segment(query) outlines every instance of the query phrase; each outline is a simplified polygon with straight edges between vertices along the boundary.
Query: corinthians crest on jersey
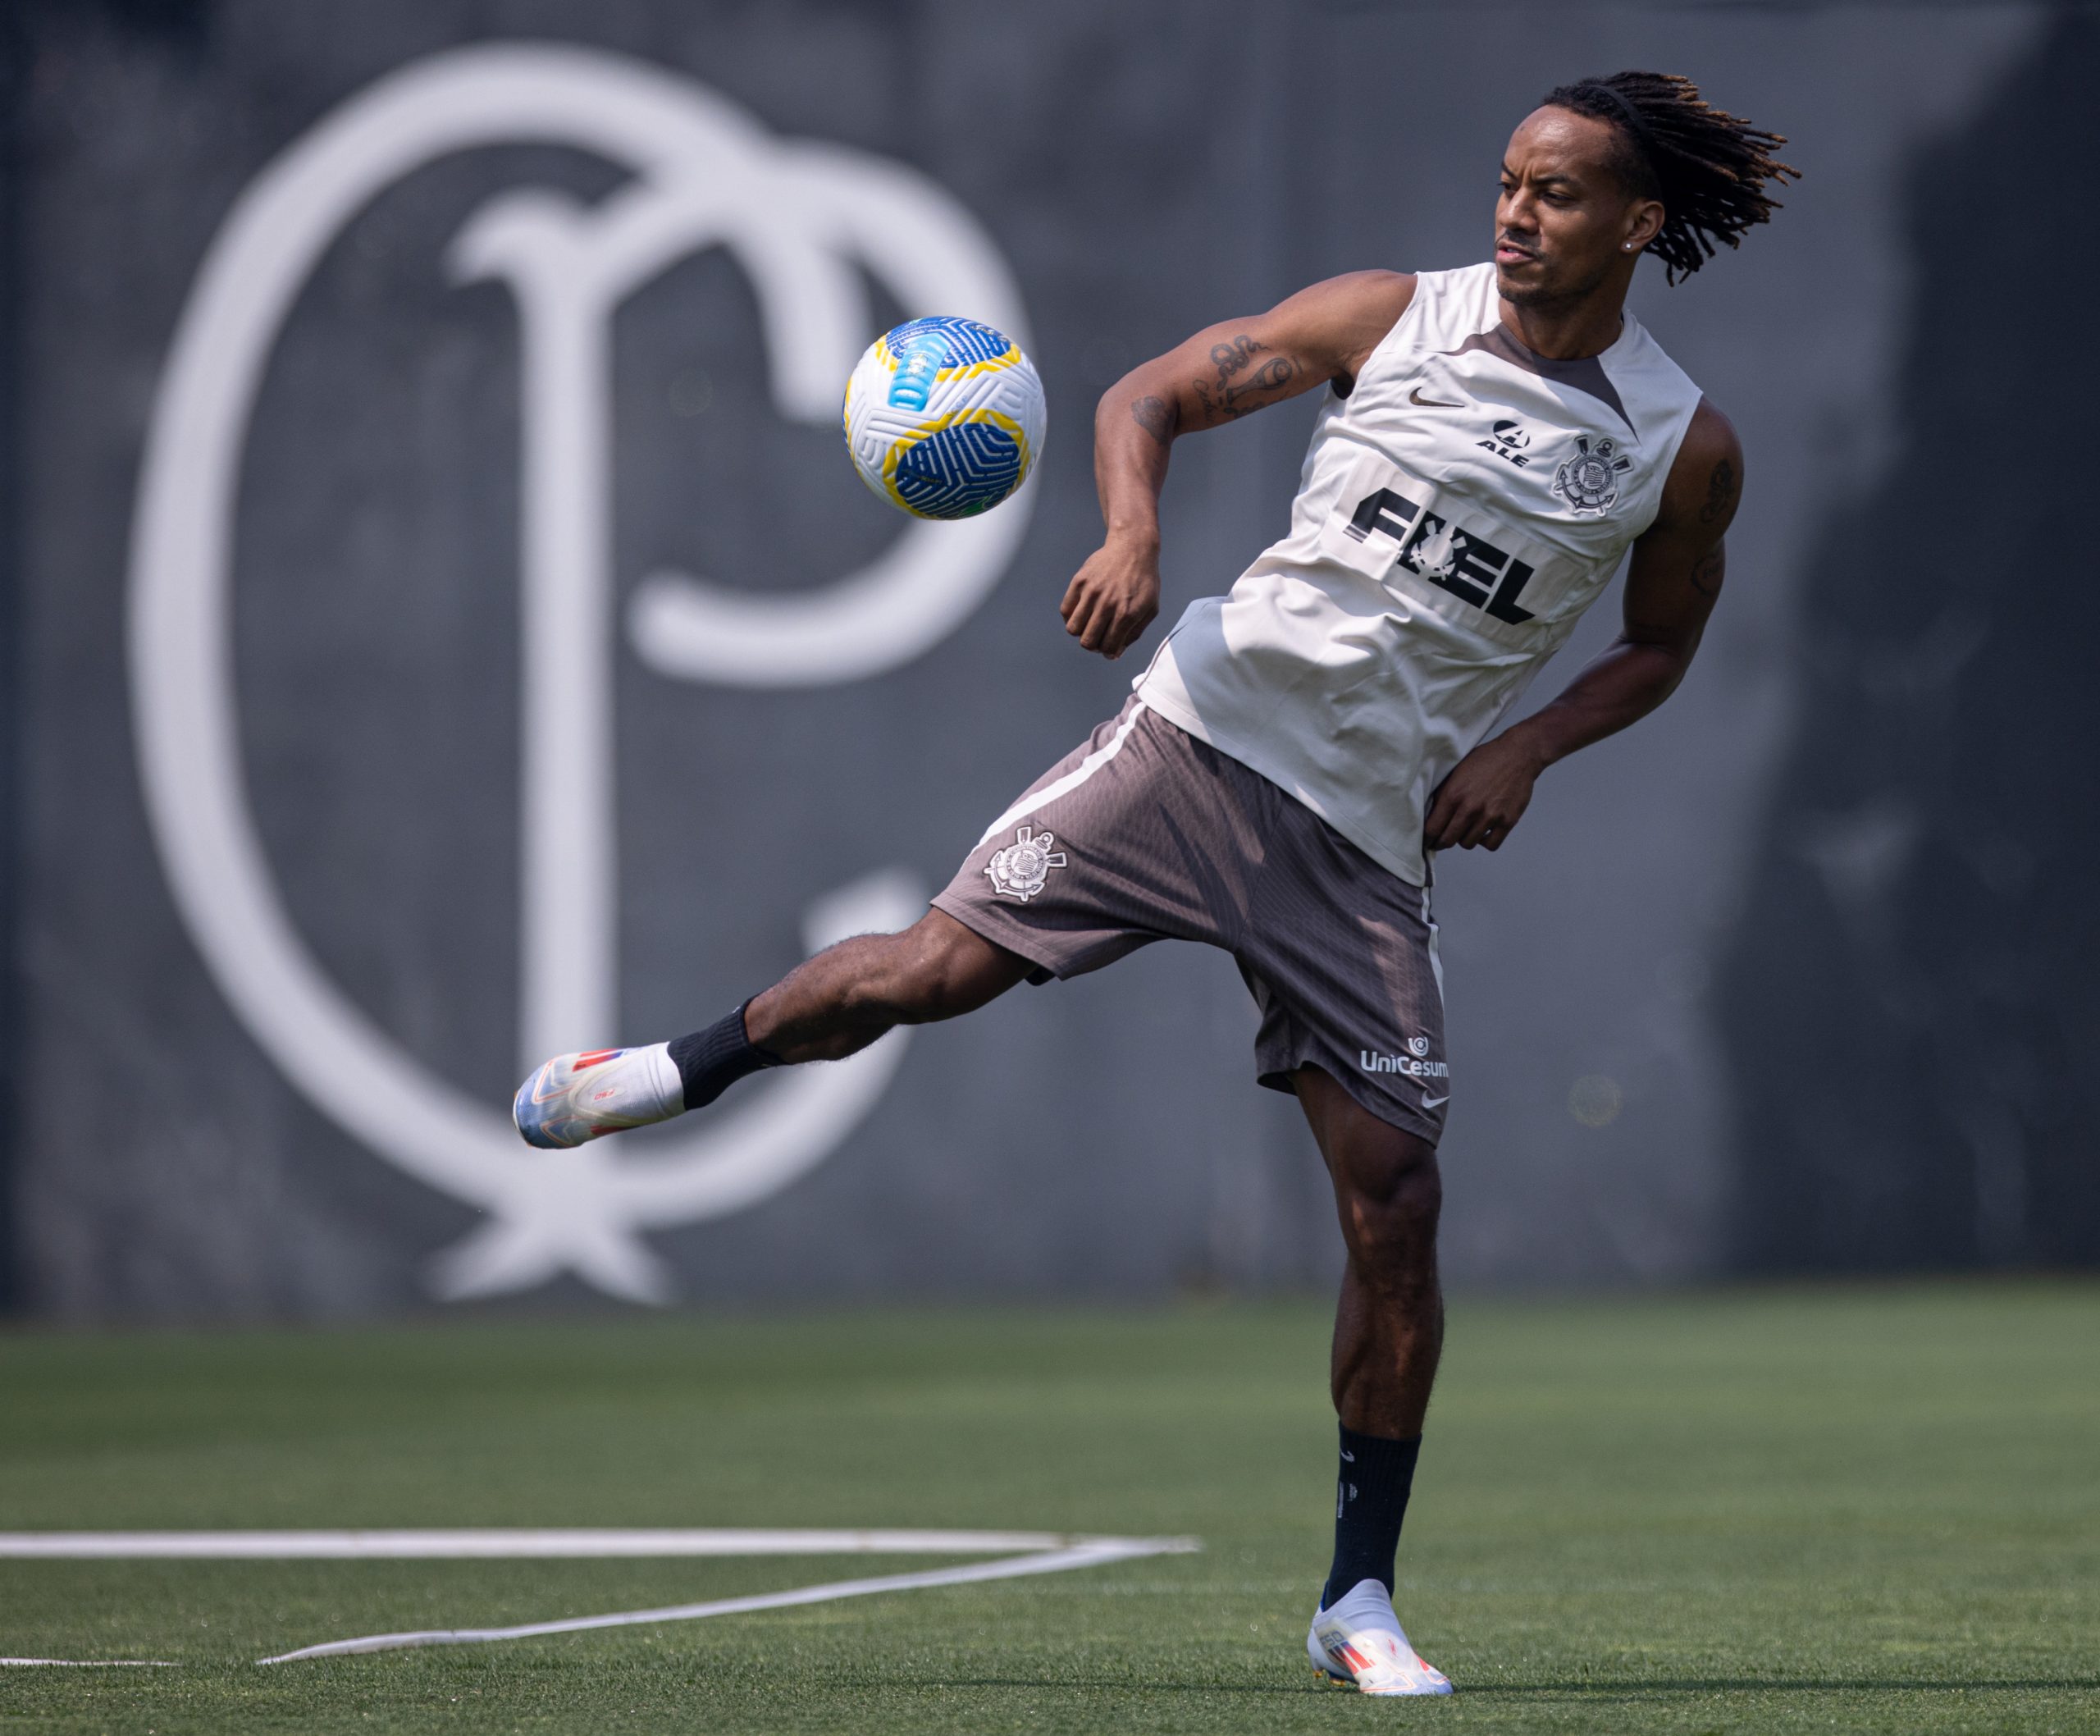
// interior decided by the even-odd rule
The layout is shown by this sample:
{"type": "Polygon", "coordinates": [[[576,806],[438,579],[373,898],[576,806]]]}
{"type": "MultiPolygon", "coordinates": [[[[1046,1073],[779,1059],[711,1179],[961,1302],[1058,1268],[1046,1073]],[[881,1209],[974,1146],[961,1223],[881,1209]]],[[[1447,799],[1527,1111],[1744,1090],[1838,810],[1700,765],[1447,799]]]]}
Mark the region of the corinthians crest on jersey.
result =
{"type": "Polygon", "coordinates": [[[994,852],[984,870],[995,893],[1026,902],[1043,891],[1050,870],[1067,866],[1067,853],[1053,850],[1055,835],[1047,830],[1038,834],[1030,825],[1019,826],[1014,843],[994,852]]]}
{"type": "Polygon", "coordinates": [[[1618,443],[1608,436],[1592,441],[1589,436],[1576,436],[1576,451],[1559,466],[1550,491],[1564,500],[1571,510],[1579,515],[1606,514],[1618,498],[1619,477],[1632,467],[1632,459],[1618,450],[1618,443]]]}

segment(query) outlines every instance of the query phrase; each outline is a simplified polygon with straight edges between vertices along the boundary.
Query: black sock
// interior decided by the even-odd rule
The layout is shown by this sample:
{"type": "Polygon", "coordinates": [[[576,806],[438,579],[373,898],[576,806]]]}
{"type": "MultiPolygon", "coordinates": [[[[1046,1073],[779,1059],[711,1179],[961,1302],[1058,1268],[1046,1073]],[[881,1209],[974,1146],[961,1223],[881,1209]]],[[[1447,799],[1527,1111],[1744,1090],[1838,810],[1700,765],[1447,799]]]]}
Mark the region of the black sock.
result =
{"type": "Polygon", "coordinates": [[[1397,1546],[1422,1437],[1399,1440],[1360,1435],[1343,1426],[1340,1429],[1340,1459],[1333,1563],[1320,1602],[1325,1610],[1364,1579],[1379,1579],[1390,1593],[1394,1585],[1397,1546]]]}
{"type": "Polygon", "coordinates": [[[672,1040],[668,1045],[669,1054],[681,1075],[685,1109],[692,1110],[713,1102],[728,1085],[754,1071],[783,1064],[778,1057],[750,1043],[744,1020],[748,1001],[709,1029],[672,1040]]]}

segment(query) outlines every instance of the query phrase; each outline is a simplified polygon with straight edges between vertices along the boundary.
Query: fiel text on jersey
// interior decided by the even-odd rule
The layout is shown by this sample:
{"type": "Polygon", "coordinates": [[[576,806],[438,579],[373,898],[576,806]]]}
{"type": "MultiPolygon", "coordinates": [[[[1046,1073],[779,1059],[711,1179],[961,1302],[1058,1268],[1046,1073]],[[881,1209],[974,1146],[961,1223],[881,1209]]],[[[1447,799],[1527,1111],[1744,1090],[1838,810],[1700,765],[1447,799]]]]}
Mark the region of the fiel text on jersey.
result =
{"type": "Polygon", "coordinates": [[[1344,530],[1352,539],[1365,542],[1373,532],[1390,537],[1399,545],[1396,561],[1435,586],[1506,623],[1518,624],[1534,619],[1533,614],[1518,606],[1518,599],[1536,569],[1495,547],[1477,532],[1427,511],[1420,504],[1390,488],[1381,488],[1361,500],[1344,530]]]}

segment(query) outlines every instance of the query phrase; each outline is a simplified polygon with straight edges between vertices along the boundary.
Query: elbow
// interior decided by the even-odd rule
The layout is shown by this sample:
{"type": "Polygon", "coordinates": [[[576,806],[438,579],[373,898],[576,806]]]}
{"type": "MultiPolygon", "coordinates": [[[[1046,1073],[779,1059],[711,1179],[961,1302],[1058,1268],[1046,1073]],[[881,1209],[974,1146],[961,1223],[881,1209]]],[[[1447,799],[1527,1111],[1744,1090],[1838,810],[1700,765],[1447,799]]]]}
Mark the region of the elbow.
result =
{"type": "Polygon", "coordinates": [[[1634,677],[1630,691],[1643,715],[1665,701],[1683,682],[1699,645],[1698,634],[1664,637],[1637,637],[1622,635],[1619,643],[1628,661],[1625,666],[1634,677]]]}
{"type": "Polygon", "coordinates": [[[1655,695],[1653,703],[1659,706],[1673,694],[1682,684],[1687,676],[1698,643],[1695,639],[1688,643],[1669,647],[1659,662],[1655,681],[1655,695]]]}
{"type": "Polygon", "coordinates": [[[1661,630],[1643,627],[1622,628],[1617,642],[1622,652],[1638,658],[1658,677],[1666,677],[1672,685],[1682,679],[1696,653],[1703,635],[1702,628],[1661,630]]]}
{"type": "Polygon", "coordinates": [[[1130,421],[1162,448],[1171,442],[1180,431],[1180,409],[1172,394],[1147,377],[1142,368],[1124,377],[1103,394],[1097,406],[1095,423],[1097,436],[1119,425],[1130,421]]]}

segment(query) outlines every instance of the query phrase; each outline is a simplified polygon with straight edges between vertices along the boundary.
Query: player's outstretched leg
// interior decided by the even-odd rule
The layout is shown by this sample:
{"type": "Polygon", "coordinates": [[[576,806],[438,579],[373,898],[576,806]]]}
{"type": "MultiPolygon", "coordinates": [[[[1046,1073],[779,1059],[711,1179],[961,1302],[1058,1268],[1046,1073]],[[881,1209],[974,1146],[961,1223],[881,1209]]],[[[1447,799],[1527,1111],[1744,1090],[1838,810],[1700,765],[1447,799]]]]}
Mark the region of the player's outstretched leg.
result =
{"type": "Polygon", "coordinates": [[[549,1149],[578,1146],[600,1135],[664,1120],[712,1102],[739,1078],[765,1067],[843,1058],[865,1048],[897,1025],[932,1022],[976,1009],[1019,981],[1031,968],[1027,961],[984,939],[939,911],[932,911],[911,928],[897,934],[857,936],[828,948],[705,1030],[647,1047],[581,1052],[558,1057],[537,1068],[515,1094],[514,1119],[527,1143],[549,1149]]]}
{"type": "Polygon", "coordinates": [[[1452,1692],[1450,1682],[1416,1653],[1393,1609],[1396,1550],[1442,1341],[1443,1312],[1435,1249],[1441,1185],[1433,1146],[1366,1111],[1325,1071],[1308,1066],[1294,1075],[1299,1094],[1331,1175],[1348,1256],[1331,1354],[1331,1387],[1341,1429],[1334,1560],[1308,1637],[1308,1656],[1326,1678],[1373,1695],[1441,1695],[1452,1692]]]}

